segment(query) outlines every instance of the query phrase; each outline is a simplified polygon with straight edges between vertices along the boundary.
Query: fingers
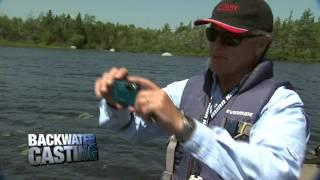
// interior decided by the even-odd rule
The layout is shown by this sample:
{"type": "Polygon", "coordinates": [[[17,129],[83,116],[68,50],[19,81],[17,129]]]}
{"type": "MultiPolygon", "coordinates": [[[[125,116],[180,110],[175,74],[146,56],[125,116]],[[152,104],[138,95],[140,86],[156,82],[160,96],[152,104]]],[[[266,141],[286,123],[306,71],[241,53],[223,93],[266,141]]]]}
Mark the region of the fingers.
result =
{"type": "Polygon", "coordinates": [[[152,93],[148,91],[142,90],[142,91],[138,93],[134,106],[134,108],[130,108],[129,110],[134,110],[138,116],[142,117],[146,122],[151,122],[154,111],[154,107],[156,104],[153,99],[154,98],[152,93]]]}
{"type": "Polygon", "coordinates": [[[111,91],[113,83],[115,79],[125,79],[128,75],[128,70],[125,68],[119,68],[113,67],[108,71],[104,72],[102,76],[96,80],[94,89],[95,95],[97,98],[101,98],[103,97],[107,99],[107,100],[111,100],[111,91]]]}
{"type": "Polygon", "coordinates": [[[121,67],[114,75],[115,79],[125,79],[128,75],[128,70],[125,68],[121,67]]]}
{"type": "MultiPolygon", "coordinates": [[[[114,67],[110,69],[110,70],[103,73],[102,76],[95,81],[94,90],[95,96],[100,99],[105,98],[109,106],[110,106],[117,109],[122,109],[125,107],[118,103],[117,103],[112,100],[112,87],[114,83],[115,80],[120,79],[126,79],[129,81],[134,82],[140,85],[146,90],[151,90],[151,91],[160,89],[156,84],[149,80],[141,77],[135,76],[128,76],[128,70],[125,68],[118,68],[114,67]]],[[[143,96],[143,92],[139,99],[137,96],[136,104],[132,107],[129,107],[129,110],[133,112],[136,111],[138,114],[146,119],[150,119],[151,115],[152,108],[151,108],[149,99],[145,98],[150,96],[147,93],[144,98],[143,96]]],[[[156,99],[156,97],[154,98],[149,98],[152,99],[156,99]]],[[[140,90],[143,91],[145,90],[140,90]]]]}
{"type": "Polygon", "coordinates": [[[101,78],[98,78],[95,82],[95,88],[94,89],[95,95],[97,98],[101,98],[102,96],[100,89],[101,83],[101,78]]]}
{"type": "Polygon", "coordinates": [[[102,78],[102,82],[101,89],[104,93],[105,92],[109,89],[108,88],[112,87],[113,83],[115,79],[125,79],[128,74],[128,70],[125,68],[118,68],[114,67],[108,72],[103,73],[102,78]]]}
{"type": "Polygon", "coordinates": [[[149,80],[141,77],[135,76],[129,76],[128,79],[128,81],[136,83],[144,87],[145,89],[156,90],[160,89],[156,84],[149,80]]]}

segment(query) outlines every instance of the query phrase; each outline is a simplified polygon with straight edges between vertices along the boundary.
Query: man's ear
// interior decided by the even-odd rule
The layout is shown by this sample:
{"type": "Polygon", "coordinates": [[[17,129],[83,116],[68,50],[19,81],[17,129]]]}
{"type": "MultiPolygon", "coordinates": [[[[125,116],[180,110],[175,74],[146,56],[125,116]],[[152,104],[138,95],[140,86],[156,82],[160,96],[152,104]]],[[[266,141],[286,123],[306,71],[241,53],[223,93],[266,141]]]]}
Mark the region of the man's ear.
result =
{"type": "Polygon", "coordinates": [[[257,38],[256,47],[256,56],[259,57],[263,54],[261,53],[264,53],[267,47],[271,42],[272,39],[270,38],[272,37],[262,36],[257,38]]]}

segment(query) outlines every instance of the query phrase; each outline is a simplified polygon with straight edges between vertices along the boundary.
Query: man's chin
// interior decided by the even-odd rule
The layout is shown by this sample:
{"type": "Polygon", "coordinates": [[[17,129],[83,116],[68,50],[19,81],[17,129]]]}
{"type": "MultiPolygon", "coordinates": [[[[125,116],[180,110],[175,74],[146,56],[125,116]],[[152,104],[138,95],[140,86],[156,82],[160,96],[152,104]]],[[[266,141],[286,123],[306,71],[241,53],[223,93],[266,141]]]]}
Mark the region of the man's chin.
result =
{"type": "Polygon", "coordinates": [[[223,66],[215,65],[211,65],[210,68],[211,71],[215,73],[215,74],[219,76],[223,76],[227,75],[231,73],[229,69],[227,67],[223,66]]]}

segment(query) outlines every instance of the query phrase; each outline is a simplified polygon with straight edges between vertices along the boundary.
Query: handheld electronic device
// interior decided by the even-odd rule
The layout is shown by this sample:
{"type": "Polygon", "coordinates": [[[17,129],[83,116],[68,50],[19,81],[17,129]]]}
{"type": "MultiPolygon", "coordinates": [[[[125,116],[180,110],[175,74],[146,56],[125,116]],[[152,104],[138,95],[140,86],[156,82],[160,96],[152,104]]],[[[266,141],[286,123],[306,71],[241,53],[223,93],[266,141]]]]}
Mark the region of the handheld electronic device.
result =
{"type": "Polygon", "coordinates": [[[133,106],[135,102],[136,96],[139,90],[140,90],[140,86],[135,83],[129,82],[125,80],[115,80],[113,85],[112,88],[112,99],[113,101],[121,104],[127,106],[133,106]]]}

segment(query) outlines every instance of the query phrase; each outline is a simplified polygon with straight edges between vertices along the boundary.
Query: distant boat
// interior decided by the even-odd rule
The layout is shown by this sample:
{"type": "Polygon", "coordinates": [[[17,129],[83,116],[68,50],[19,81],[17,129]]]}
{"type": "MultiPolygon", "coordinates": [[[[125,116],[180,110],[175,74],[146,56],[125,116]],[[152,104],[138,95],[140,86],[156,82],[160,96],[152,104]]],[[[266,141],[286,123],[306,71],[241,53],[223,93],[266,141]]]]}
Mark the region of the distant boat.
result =
{"type": "Polygon", "coordinates": [[[165,52],[160,55],[162,56],[172,56],[172,53],[168,52],[165,52]]]}
{"type": "Polygon", "coordinates": [[[73,45],[69,47],[72,49],[77,49],[77,47],[73,45]]]}
{"type": "Polygon", "coordinates": [[[113,52],[117,51],[113,48],[112,48],[108,51],[113,52]]]}

